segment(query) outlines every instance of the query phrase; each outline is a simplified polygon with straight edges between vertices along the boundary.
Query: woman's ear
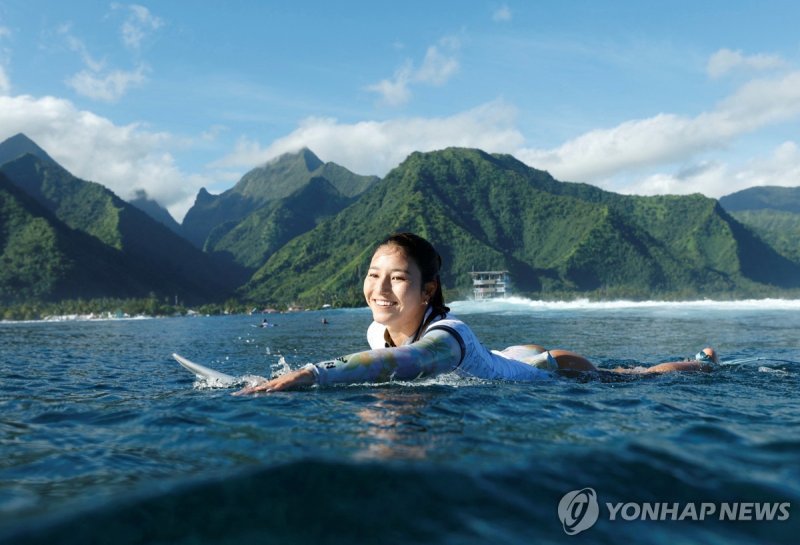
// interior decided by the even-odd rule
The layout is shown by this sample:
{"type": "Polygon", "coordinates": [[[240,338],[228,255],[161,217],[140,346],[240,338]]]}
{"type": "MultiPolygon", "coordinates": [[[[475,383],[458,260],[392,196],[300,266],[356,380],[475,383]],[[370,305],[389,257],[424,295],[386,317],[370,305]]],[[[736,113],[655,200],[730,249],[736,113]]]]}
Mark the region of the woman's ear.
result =
{"type": "Polygon", "coordinates": [[[424,295],[426,302],[430,301],[435,293],[438,286],[438,282],[434,280],[425,284],[423,289],[424,295]]]}

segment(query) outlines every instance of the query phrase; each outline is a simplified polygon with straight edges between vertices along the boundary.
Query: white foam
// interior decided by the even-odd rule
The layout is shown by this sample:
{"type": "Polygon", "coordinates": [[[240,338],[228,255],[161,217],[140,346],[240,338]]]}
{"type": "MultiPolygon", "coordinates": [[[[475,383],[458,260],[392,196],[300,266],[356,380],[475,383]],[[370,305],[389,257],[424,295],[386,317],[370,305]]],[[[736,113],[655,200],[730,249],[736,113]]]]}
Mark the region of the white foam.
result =
{"type": "Polygon", "coordinates": [[[786,371],[781,369],[776,369],[764,366],[758,367],[758,371],[763,373],[767,373],[779,376],[784,376],[790,374],[786,371]]]}
{"type": "Polygon", "coordinates": [[[494,299],[482,301],[469,300],[455,301],[449,304],[454,313],[471,314],[505,312],[553,311],[596,310],[620,310],[675,309],[686,310],[695,309],[710,310],[708,309],[745,311],[750,310],[800,310],[800,299],[756,299],[725,301],[708,299],[685,301],[633,301],[627,300],[605,301],[592,301],[585,298],[566,301],[553,301],[533,300],[520,297],[510,297],[503,299],[494,299]]]}

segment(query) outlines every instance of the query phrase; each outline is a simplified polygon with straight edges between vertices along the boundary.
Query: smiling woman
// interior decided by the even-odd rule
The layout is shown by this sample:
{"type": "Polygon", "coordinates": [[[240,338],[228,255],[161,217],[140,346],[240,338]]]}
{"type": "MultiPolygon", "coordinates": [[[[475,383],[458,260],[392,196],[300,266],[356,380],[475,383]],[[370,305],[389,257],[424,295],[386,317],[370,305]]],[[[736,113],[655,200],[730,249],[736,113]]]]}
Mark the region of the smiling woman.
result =
{"type": "Polygon", "coordinates": [[[392,379],[409,380],[451,372],[480,378],[531,381],[550,378],[549,371],[558,369],[595,370],[594,366],[582,356],[563,350],[548,351],[535,344],[512,346],[500,352],[486,349],[466,324],[450,315],[442,294],[440,279],[441,258],[429,241],[410,233],[397,233],[380,242],[373,255],[364,283],[364,295],[374,319],[367,335],[371,350],[316,364],[309,364],[298,370],[242,390],[238,394],[276,391],[314,384],[384,382],[392,379]]]}

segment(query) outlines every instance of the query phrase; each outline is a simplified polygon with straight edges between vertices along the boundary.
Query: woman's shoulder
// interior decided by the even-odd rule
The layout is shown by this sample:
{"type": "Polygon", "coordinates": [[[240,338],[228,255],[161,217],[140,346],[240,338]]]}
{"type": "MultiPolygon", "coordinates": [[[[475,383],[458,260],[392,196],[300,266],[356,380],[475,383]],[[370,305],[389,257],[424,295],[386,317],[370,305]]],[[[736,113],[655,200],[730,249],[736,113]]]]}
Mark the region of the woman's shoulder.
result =
{"type": "Polygon", "coordinates": [[[425,333],[439,329],[450,330],[454,330],[463,336],[464,335],[473,335],[473,334],[469,326],[462,320],[450,313],[438,317],[426,326],[425,333]]]}
{"type": "Polygon", "coordinates": [[[451,312],[446,314],[437,316],[434,320],[432,320],[428,327],[433,327],[434,325],[445,324],[449,323],[453,324],[457,323],[466,325],[463,321],[453,314],[451,312]]]}

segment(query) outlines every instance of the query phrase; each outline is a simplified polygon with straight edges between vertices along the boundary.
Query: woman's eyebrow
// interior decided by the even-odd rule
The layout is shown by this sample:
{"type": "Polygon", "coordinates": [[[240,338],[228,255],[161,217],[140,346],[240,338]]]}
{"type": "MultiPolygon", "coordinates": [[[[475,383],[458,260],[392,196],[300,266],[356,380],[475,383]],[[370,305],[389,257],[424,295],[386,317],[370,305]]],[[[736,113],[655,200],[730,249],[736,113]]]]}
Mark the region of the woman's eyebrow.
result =
{"type": "MultiPolygon", "coordinates": [[[[396,268],[394,269],[390,269],[391,272],[400,272],[408,274],[410,270],[400,268],[396,268]]],[[[370,266],[368,270],[382,270],[380,267],[372,266],[370,266]]]]}

